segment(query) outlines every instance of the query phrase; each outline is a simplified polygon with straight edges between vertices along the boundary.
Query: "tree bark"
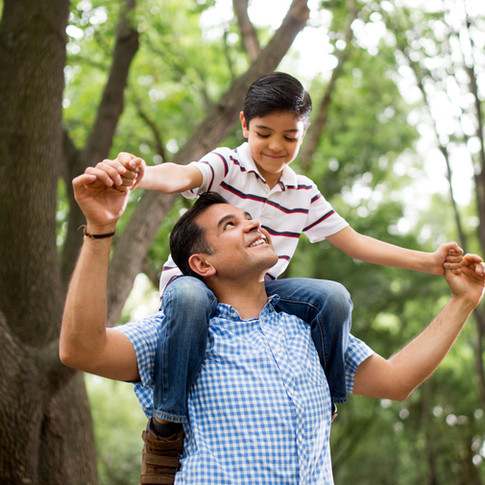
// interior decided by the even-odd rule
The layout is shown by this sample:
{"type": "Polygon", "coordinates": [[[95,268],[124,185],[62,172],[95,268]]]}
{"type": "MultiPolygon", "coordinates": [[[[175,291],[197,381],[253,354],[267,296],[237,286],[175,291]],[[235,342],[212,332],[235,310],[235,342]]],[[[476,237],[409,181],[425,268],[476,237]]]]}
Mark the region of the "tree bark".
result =
{"type": "Polygon", "coordinates": [[[0,394],[0,483],[5,484],[93,484],[97,481],[91,418],[81,376],[63,367],[58,360],[57,341],[64,297],[56,248],[56,196],[61,164],[63,71],[65,63],[66,29],[69,7],[69,0],[5,0],[0,29],[0,110],[0,174],[2,182],[0,189],[0,283],[0,394]]]}

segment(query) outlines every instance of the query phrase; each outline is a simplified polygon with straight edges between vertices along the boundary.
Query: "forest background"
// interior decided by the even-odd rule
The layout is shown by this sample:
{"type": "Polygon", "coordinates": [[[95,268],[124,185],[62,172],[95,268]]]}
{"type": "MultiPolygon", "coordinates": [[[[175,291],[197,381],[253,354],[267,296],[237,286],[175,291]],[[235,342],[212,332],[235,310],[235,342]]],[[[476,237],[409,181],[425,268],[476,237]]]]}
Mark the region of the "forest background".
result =
{"type": "MultiPolygon", "coordinates": [[[[237,121],[245,90],[258,75],[278,69],[297,76],[313,96],[314,106],[311,125],[294,169],[311,177],[342,216],[358,231],[405,247],[431,251],[447,240],[455,240],[467,251],[485,254],[485,157],[482,108],[485,95],[485,13],[483,1],[433,0],[426,2],[371,0],[232,0],[2,0],[0,27],[0,379],[0,480],[1,484],[137,484],[141,460],[141,431],[146,422],[132,394],[131,385],[83,375],[61,366],[57,356],[58,336],[66,288],[81,242],[82,217],[72,197],[71,180],[88,166],[124,150],[143,156],[148,163],[191,162],[218,145],[235,147],[243,141],[237,121]]],[[[485,483],[485,381],[484,358],[485,310],[481,305],[437,373],[404,403],[355,398],[339,408],[339,416],[331,432],[335,482],[362,485],[476,485],[485,483]]],[[[311,245],[303,238],[286,275],[335,279],[350,290],[354,303],[353,333],[384,355],[389,355],[426,325],[447,300],[448,290],[442,278],[402,270],[378,267],[353,261],[324,242],[311,245]]],[[[167,235],[187,200],[135,190],[115,240],[109,285],[109,323],[113,324],[143,317],[157,309],[157,286],[161,266],[168,253],[167,235]]]]}

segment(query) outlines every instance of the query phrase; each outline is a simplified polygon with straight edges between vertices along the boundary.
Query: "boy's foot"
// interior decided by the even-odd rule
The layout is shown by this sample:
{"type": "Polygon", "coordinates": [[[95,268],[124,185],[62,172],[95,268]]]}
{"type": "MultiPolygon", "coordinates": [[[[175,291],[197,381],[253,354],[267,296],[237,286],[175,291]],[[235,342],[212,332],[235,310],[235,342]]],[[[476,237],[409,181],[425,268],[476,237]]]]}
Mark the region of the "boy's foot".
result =
{"type": "Polygon", "coordinates": [[[142,436],[144,443],[142,459],[142,468],[140,478],[140,485],[169,485],[174,483],[175,475],[180,467],[180,455],[182,450],[184,433],[182,427],[170,436],[164,437],[160,436],[154,432],[153,427],[150,420],[145,431],[143,431],[142,436]]]}

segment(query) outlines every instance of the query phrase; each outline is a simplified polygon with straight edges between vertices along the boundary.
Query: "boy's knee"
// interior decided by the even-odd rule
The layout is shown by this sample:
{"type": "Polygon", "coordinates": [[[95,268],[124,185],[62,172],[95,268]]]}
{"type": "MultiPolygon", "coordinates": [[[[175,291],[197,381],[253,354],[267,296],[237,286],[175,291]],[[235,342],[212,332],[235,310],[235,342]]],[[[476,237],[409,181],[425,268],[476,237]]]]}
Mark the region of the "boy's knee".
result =
{"type": "Polygon", "coordinates": [[[162,307],[173,306],[187,307],[187,306],[203,308],[205,306],[209,306],[210,304],[209,290],[199,281],[191,277],[181,277],[169,284],[162,296],[162,307]]]}
{"type": "Polygon", "coordinates": [[[336,282],[334,282],[332,293],[333,298],[337,301],[340,302],[345,305],[352,304],[350,294],[346,287],[340,283],[336,282]]]}
{"type": "Polygon", "coordinates": [[[322,308],[325,308],[326,312],[330,312],[333,314],[340,315],[342,317],[350,314],[353,308],[353,305],[349,291],[341,284],[337,282],[331,282],[331,285],[326,288],[325,302],[323,303],[322,308]]]}

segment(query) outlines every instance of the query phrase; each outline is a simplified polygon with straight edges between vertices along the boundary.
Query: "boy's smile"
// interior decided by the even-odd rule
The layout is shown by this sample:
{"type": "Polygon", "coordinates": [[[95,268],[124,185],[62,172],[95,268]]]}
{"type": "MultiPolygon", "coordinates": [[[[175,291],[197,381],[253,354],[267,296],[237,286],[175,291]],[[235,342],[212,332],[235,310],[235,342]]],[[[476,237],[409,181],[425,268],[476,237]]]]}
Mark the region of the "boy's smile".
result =
{"type": "Polygon", "coordinates": [[[307,128],[303,120],[290,112],[282,111],[268,114],[262,117],[251,118],[249,127],[241,111],[240,117],[244,136],[248,138],[248,142],[251,154],[260,174],[264,177],[270,188],[274,187],[278,182],[284,168],[296,158],[307,128]]]}

